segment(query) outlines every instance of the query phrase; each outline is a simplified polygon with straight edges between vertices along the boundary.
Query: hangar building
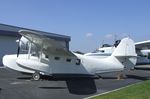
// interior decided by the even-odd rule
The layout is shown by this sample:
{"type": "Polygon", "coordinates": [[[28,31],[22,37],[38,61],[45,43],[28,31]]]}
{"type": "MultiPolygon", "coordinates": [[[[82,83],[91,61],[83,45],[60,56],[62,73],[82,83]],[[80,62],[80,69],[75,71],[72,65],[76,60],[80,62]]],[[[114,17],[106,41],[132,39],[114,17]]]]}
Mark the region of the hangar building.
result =
{"type": "Polygon", "coordinates": [[[43,33],[51,37],[52,38],[60,41],[64,44],[65,44],[66,47],[69,51],[69,41],[71,40],[70,37],[70,36],[61,35],[53,33],[46,32],[35,30],[24,28],[10,25],[2,24],[0,24],[0,66],[4,65],[2,63],[2,57],[7,54],[15,54],[17,53],[17,49],[18,45],[16,42],[16,40],[20,38],[21,37],[18,32],[20,30],[27,30],[34,31],[39,33],[43,33]]]}

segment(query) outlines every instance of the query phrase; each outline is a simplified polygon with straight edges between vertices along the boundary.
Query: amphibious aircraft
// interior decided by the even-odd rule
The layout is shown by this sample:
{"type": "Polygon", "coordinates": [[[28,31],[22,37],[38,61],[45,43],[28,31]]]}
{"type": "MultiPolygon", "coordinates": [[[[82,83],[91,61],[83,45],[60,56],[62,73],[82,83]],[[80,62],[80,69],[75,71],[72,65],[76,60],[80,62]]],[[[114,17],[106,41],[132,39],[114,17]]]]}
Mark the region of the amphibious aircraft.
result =
{"type": "MultiPolygon", "coordinates": [[[[146,40],[148,41],[144,41],[135,43],[135,45],[137,56],[137,62],[135,68],[142,69],[142,68],[144,69],[148,68],[146,69],[150,69],[150,65],[149,67],[150,63],[150,40],[146,40]]],[[[94,58],[105,58],[109,56],[111,56],[111,55],[114,51],[116,47],[120,42],[120,40],[117,40],[113,45],[105,44],[102,45],[102,47],[98,48],[99,49],[93,52],[84,54],[86,56],[90,56],[94,58]]]]}
{"type": "Polygon", "coordinates": [[[84,55],[75,53],[70,51],[70,50],[65,49],[63,45],[60,42],[45,35],[44,34],[26,30],[20,30],[19,32],[22,37],[19,41],[18,53],[14,55],[5,55],[3,58],[3,65],[9,68],[20,72],[31,73],[34,75],[32,76],[34,80],[38,80],[40,79],[40,75],[49,75],[47,76],[60,75],[82,76],[84,75],[91,76],[102,73],[119,71],[128,70],[132,69],[135,66],[137,58],[137,53],[136,55],[134,42],[131,38],[126,38],[122,39],[111,55],[110,57],[104,58],[99,59],[84,55]],[[26,49],[28,50],[28,54],[21,54],[20,51],[20,44],[22,40],[26,42],[27,44],[26,49]]]}

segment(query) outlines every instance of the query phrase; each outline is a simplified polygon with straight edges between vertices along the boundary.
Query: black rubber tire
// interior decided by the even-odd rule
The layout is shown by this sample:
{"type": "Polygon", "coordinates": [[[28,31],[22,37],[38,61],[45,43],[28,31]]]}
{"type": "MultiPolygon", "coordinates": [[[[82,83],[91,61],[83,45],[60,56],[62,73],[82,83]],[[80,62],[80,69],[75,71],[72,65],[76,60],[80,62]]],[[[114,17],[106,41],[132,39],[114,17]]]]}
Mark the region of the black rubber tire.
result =
{"type": "Polygon", "coordinates": [[[40,80],[40,73],[39,72],[35,72],[32,76],[33,80],[37,81],[40,80]]]}

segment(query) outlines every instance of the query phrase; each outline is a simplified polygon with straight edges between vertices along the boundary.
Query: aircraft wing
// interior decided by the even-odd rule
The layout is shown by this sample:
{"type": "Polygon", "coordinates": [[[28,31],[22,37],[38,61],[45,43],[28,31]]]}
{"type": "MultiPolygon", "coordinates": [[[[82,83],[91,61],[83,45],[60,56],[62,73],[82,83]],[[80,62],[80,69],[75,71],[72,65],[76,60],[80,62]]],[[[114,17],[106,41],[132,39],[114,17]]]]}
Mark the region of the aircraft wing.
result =
{"type": "Polygon", "coordinates": [[[146,40],[148,41],[144,41],[135,43],[136,50],[137,49],[141,50],[144,49],[150,49],[150,40],[146,40]]]}
{"type": "Polygon", "coordinates": [[[66,48],[66,44],[65,44],[61,41],[53,38],[43,33],[36,32],[27,30],[21,30],[20,29],[19,34],[26,38],[31,42],[38,48],[36,49],[40,49],[39,51],[41,50],[42,52],[48,55],[50,54],[53,55],[58,55],[69,56],[73,56],[75,55],[66,48]]]}

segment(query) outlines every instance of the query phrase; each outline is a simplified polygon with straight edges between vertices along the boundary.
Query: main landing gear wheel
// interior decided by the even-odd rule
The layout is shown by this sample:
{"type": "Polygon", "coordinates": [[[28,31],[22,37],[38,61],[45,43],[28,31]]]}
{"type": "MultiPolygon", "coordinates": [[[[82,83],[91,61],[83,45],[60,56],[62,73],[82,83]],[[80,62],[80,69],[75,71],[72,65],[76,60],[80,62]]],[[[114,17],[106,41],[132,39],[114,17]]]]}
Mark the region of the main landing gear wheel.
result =
{"type": "Polygon", "coordinates": [[[39,72],[35,72],[32,76],[33,80],[34,80],[38,81],[40,78],[40,73],[39,72]]]}

